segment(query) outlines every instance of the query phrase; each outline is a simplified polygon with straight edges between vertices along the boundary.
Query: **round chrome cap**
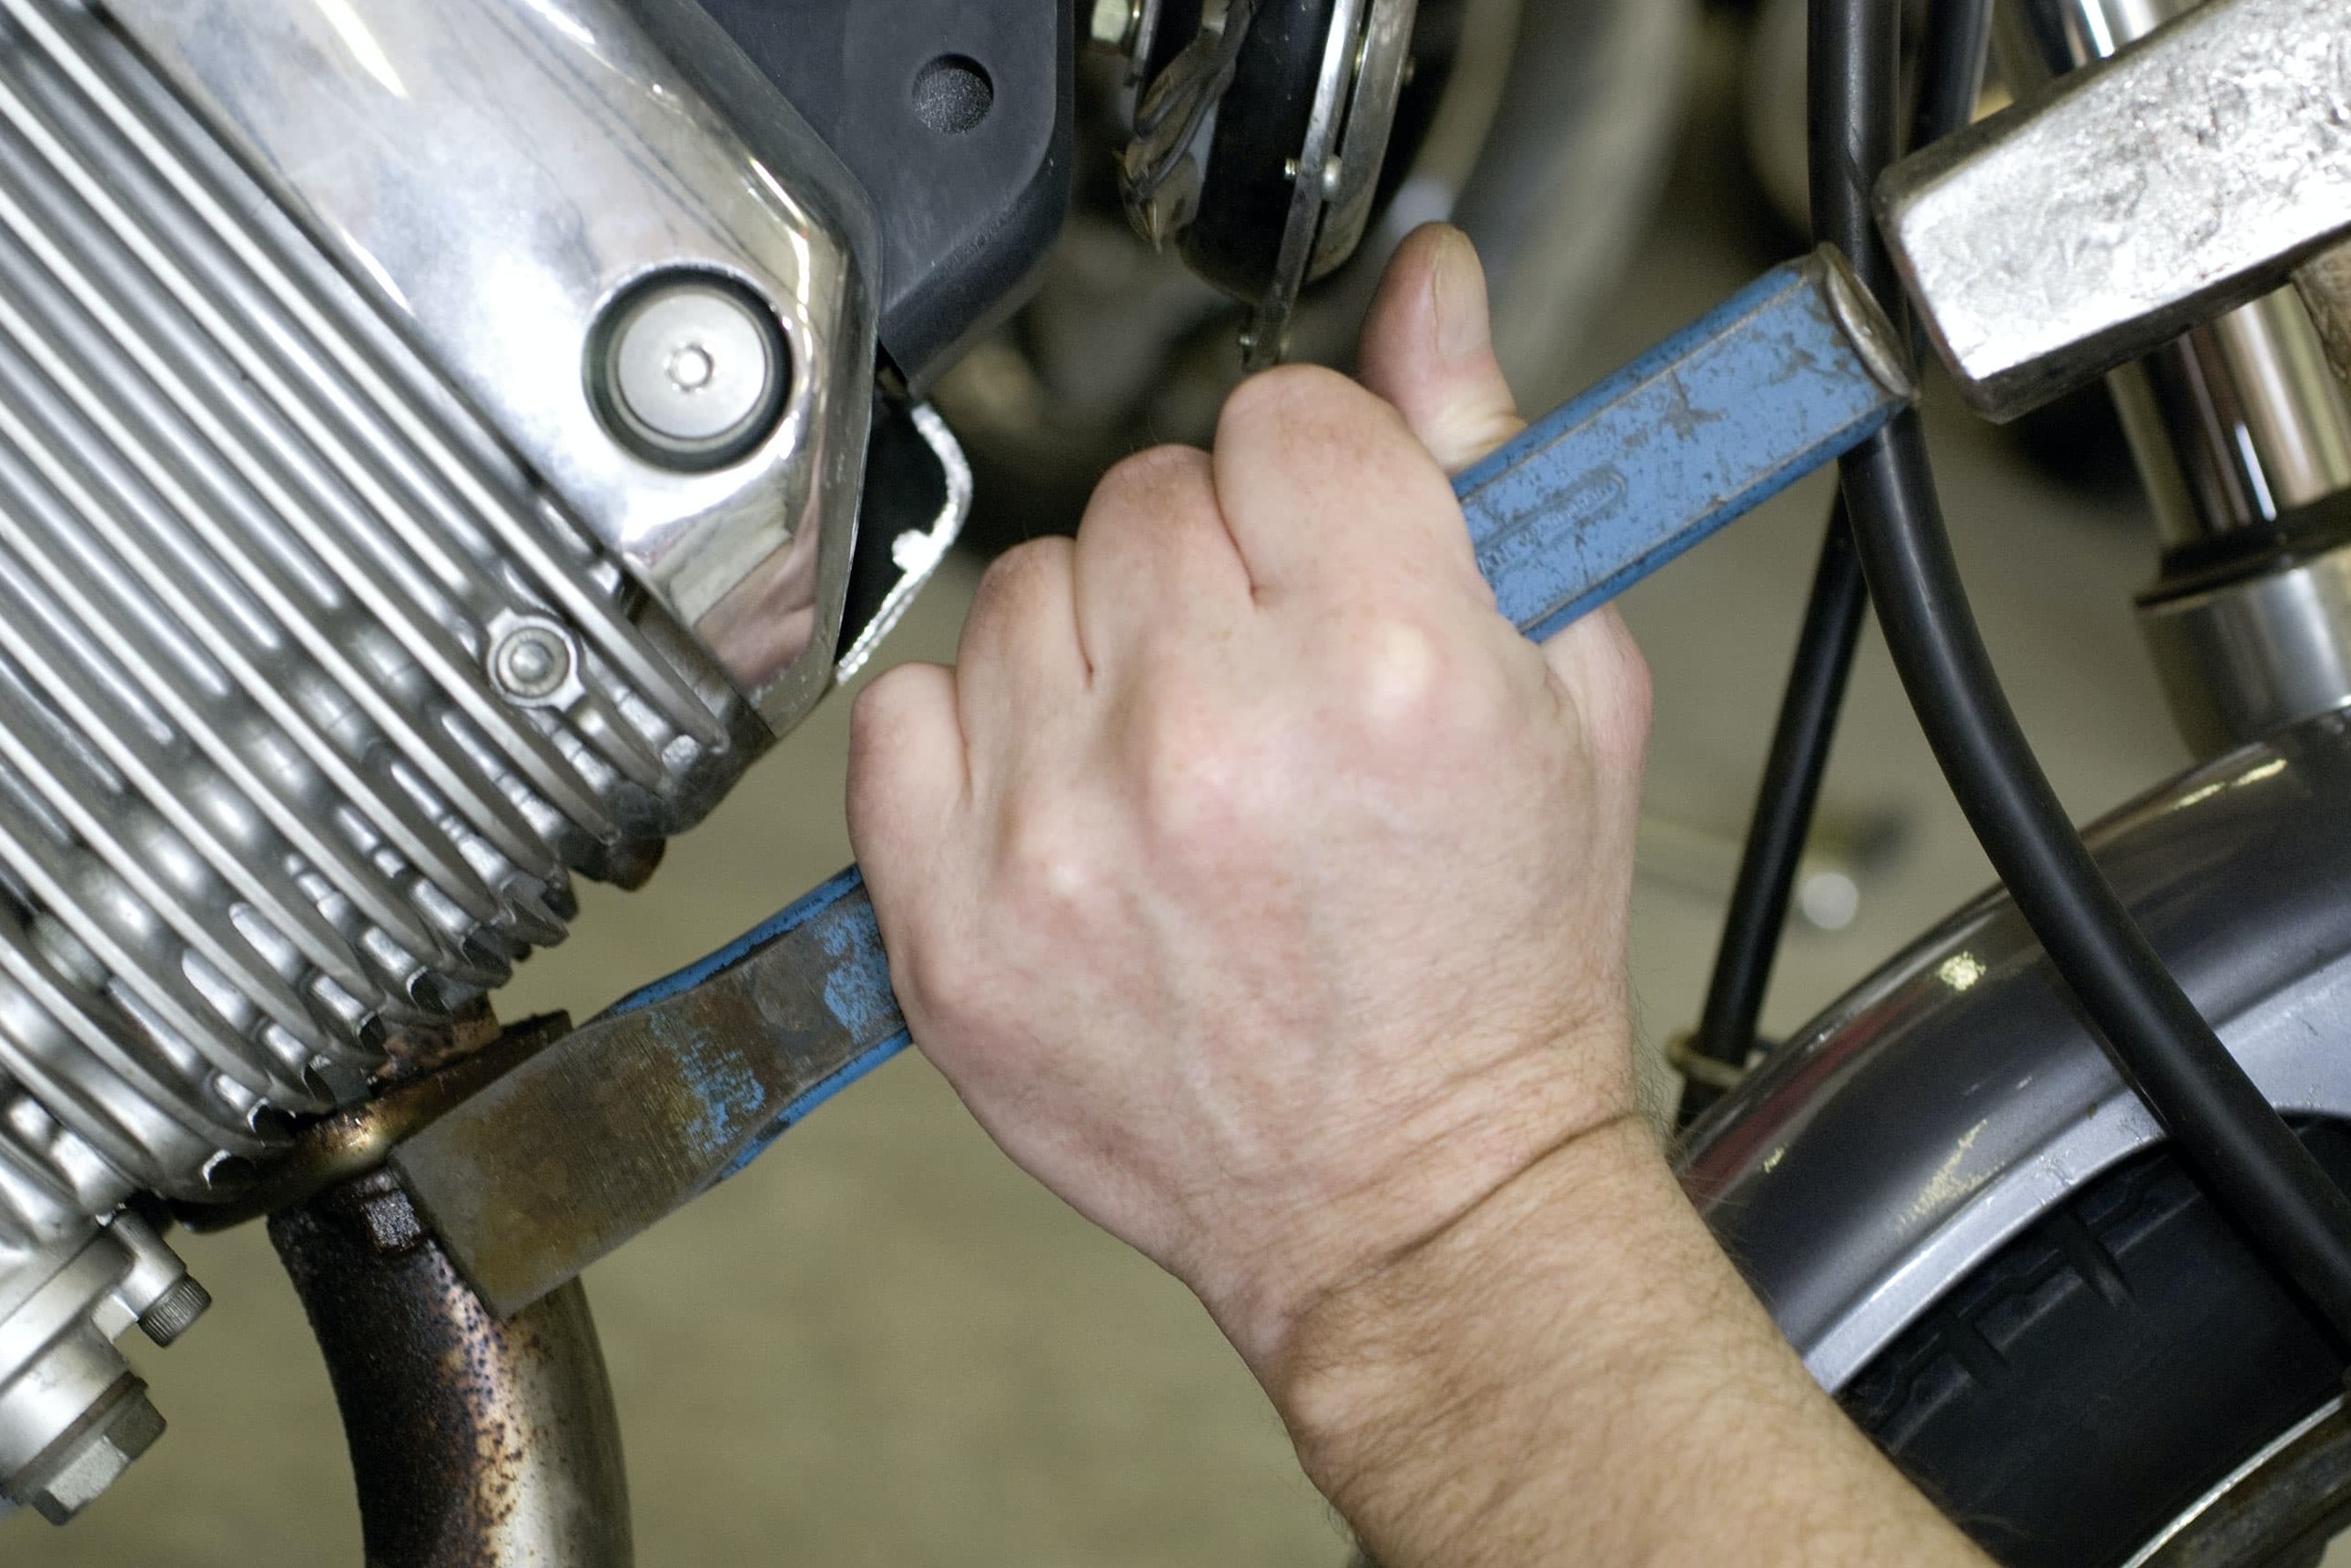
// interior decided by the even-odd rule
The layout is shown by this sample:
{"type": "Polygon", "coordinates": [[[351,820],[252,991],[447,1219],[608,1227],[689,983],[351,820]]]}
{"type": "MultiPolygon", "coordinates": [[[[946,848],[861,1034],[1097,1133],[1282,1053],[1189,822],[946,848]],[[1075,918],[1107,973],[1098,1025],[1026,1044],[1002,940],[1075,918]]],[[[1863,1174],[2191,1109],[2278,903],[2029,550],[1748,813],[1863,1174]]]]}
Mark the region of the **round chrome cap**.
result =
{"type": "Polygon", "coordinates": [[[669,467],[698,468],[720,465],[750,450],[768,434],[781,411],[791,375],[789,349],[773,317],[737,285],[705,275],[654,279],[617,302],[601,338],[604,347],[597,369],[599,397],[617,434],[643,457],[669,467]]]}

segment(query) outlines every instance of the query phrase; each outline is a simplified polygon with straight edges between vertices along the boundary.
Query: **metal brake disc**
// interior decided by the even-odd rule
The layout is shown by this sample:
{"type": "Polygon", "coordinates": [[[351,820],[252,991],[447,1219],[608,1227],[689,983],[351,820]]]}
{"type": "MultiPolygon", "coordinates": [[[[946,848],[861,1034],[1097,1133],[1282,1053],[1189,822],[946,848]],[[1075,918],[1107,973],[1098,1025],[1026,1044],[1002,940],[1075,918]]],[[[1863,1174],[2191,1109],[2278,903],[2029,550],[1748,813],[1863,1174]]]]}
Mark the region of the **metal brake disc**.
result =
{"type": "Polygon", "coordinates": [[[1132,140],[1121,157],[1121,192],[1136,231],[1157,248],[1172,248],[1198,275],[1255,308],[1242,342],[1249,369],[1263,368],[1281,359],[1300,292],[1351,257],[1366,233],[1408,68],[1416,0],[1162,0],[1147,14],[1136,53],[1140,86],[1132,140]]]}

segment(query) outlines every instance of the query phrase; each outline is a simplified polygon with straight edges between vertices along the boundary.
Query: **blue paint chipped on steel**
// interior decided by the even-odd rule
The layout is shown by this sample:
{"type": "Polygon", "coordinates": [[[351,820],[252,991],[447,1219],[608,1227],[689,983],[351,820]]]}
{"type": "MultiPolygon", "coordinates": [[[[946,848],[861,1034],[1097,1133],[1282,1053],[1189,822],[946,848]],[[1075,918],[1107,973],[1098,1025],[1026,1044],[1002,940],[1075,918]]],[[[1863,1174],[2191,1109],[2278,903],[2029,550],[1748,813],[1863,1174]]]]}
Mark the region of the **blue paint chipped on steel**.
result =
{"type": "MultiPolygon", "coordinates": [[[[634,1012],[681,993],[729,968],[802,926],[853,894],[865,909],[864,923],[871,928],[872,920],[861,871],[852,866],[834,876],[794,904],[715,952],[670,975],[651,983],[610,1007],[602,1017],[616,1017],[634,1012]]],[[[872,939],[875,952],[880,950],[878,929],[872,939]]]]}
{"type": "MultiPolygon", "coordinates": [[[[690,1038],[677,1042],[689,1085],[699,1104],[699,1113],[692,1123],[679,1129],[681,1137],[694,1145],[705,1161],[737,1145],[747,1124],[767,1115],[768,1092],[739,1050],[706,1039],[690,1038]]],[[[656,1033],[664,1032],[658,1018],[652,1022],[656,1033]]]]}
{"type": "Polygon", "coordinates": [[[906,1051],[911,1037],[903,1027],[893,1035],[863,1052],[789,1103],[762,1135],[747,1145],[736,1160],[716,1176],[716,1181],[727,1180],[752,1163],[783,1134],[844,1090],[906,1051]]]}
{"type": "Polygon", "coordinates": [[[1829,296],[1834,256],[1818,254],[1773,270],[1710,315],[1562,408],[1457,479],[1481,570],[1496,591],[1499,609],[1531,638],[1544,638],[1617,595],[1754,507],[1876,434],[1909,400],[1880,381],[1854,342],[1829,296]]]}
{"type": "MultiPolygon", "coordinates": [[[[611,1019],[644,1010],[709,980],[797,933],[800,950],[821,952],[824,1004],[850,1040],[872,1040],[860,1053],[777,1111],[754,1076],[743,1069],[738,1049],[706,1052],[692,1049],[692,1089],[704,1104],[689,1137],[707,1150],[735,1148],[743,1118],[755,1114],[766,1117],[767,1126],[716,1179],[725,1180],[747,1166],[785,1132],[823,1103],[909,1047],[910,1038],[890,982],[887,958],[861,871],[853,865],[724,947],[614,1003],[603,1016],[611,1019]]],[[[646,1026],[660,1031],[660,1014],[654,1013],[646,1026]]]]}
{"type": "MultiPolygon", "coordinates": [[[[1775,269],[1709,316],[1548,417],[1456,480],[1479,560],[1503,613],[1531,637],[1545,637],[1606,601],[1735,518],[1876,434],[1909,401],[1874,372],[1827,297],[1835,257],[1819,255],[1775,269]]],[[[732,1176],[812,1111],[907,1048],[910,1037],[890,986],[888,963],[861,873],[853,866],[720,951],[628,997],[605,1016],[635,1013],[675,996],[784,941],[799,950],[853,1056],[779,1110],[743,1102],[737,1078],[721,1071],[699,1075],[716,1148],[732,1147],[743,1114],[766,1114],[768,1124],[716,1179],[732,1176]]]]}
{"type": "Polygon", "coordinates": [[[798,904],[785,915],[799,915],[786,929],[804,928],[826,955],[822,994],[827,1010],[841,1024],[850,1040],[872,1041],[862,1051],[785,1104],[766,1130],[717,1177],[723,1181],[746,1166],[780,1135],[846,1088],[906,1050],[912,1040],[894,995],[875,915],[859,871],[854,866],[828,882],[817,895],[825,901],[820,911],[801,911],[798,904]]]}

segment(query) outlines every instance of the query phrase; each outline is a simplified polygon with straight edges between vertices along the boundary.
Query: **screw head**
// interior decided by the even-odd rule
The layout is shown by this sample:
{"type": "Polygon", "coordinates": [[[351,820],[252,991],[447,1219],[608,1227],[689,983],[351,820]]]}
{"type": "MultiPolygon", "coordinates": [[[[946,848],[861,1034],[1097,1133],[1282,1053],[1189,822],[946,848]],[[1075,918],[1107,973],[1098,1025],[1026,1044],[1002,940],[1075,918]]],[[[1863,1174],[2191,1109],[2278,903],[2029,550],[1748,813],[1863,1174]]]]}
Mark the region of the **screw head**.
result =
{"type": "Polygon", "coordinates": [[[487,661],[488,672],[500,692],[511,700],[521,703],[544,702],[556,696],[572,680],[576,657],[569,636],[555,625],[531,621],[514,623],[496,639],[487,661]]]}
{"type": "Polygon", "coordinates": [[[773,315],[745,288],[728,279],[693,273],[665,275],[632,288],[611,307],[598,330],[590,363],[591,389],[613,432],[640,455],[668,467],[691,470],[719,466],[746,454],[773,431],[792,377],[789,347],[773,315]]]}
{"type": "Polygon", "coordinates": [[[669,388],[680,396],[692,396],[707,391],[716,373],[716,363],[709,350],[698,341],[690,341],[674,348],[665,369],[669,388]]]}

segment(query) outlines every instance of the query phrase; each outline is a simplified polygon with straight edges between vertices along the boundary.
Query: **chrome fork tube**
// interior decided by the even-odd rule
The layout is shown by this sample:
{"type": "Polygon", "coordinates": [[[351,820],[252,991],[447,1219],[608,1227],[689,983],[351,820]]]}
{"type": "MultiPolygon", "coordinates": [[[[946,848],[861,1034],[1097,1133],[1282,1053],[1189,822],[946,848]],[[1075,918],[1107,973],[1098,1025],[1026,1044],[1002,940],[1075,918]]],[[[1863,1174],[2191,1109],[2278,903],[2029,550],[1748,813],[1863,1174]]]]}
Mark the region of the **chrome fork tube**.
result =
{"type": "Polygon", "coordinates": [[[2155,511],[2158,537],[2168,550],[2232,533],[2315,520],[2305,514],[2351,487],[2351,400],[2329,366],[2306,309],[2294,291],[2283,289],[2230,313],[2111,375],[2109,382],[2155,511]]]}
{"type": "MultiPolygon", "coordinates": [[[[2110,382],[2155,509],[2159,537],[2168,550],[2238,530],[2276,526],[2305,508],[2351,488],[2351,395],[2332,371],[2306,308],[2291,289],[2275,293],[2210,323],[2114,375],[2110,382]]],[[[2001,63],[2020,97],[2056,76],[2105,57],[2199,4],[2201,0],[2004,0],[1998,18],[2001,63]]]]}
{"type": "MultiPolygon", "coordinates": [[[[2152,507],[2165,563],[2161,580],[2140,599],[2143,627],[2182,734],[2200,754],[2224,749],[2296,719],[2351,703],[2351,390],[2334,370],[2304,299],[2289,287],[2200,327],[2108,379],[2152,507]]],[[[2001,65],[2020,96],[2146,35],[2201,0],[2002,0],[1998,35],[2001,65]]]]}

